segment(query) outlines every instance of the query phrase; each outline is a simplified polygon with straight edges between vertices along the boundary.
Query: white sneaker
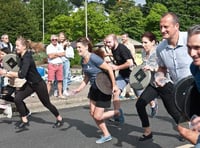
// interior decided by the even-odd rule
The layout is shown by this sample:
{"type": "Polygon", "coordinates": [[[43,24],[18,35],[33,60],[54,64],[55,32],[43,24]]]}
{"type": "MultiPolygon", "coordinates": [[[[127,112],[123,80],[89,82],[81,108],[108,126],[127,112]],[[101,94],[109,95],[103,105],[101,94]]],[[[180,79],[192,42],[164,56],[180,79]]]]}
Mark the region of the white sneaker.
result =
{"type": "Polygon", "coordinates": [[[58,90],[54,90],[54,95],[52,96],[57,97],[58,97],[58,90]]]}
{"type": "Polygon", "coordinates": [[[7,106],[3,113],[7,115],[6,116],[7,118],[11,118],[12,116],[12,108],[11,104],[7,104],[7,106]]]}
{"type": "Polygon", "coordinates": [[[65,96],[69,96],[69,93],[65,90],[64,92],[63,90],[63,95],[65,96]]]}

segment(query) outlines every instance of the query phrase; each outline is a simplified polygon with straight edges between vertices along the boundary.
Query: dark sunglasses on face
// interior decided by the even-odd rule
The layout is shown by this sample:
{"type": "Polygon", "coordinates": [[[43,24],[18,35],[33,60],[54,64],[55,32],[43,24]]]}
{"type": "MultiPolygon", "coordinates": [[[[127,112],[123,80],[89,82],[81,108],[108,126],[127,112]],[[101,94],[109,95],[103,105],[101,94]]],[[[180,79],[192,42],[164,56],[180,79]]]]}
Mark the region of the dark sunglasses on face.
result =
{"type": "Polygon", "coordinates": [[[57,41],[57,39],[51,39],[51,41],[57,41]]]}

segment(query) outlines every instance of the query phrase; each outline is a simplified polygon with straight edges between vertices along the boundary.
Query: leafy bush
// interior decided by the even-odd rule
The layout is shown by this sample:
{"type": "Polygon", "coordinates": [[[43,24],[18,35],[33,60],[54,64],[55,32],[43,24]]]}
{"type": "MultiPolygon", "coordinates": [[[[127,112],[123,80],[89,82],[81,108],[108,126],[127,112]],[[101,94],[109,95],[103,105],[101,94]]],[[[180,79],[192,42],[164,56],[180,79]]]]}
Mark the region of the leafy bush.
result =
{"type": "Polygon", "coordinates": [[[33,55],[34,61],[35,59],[36,64],[46,64],[47,62],[47,56],[46,52],[43,51],[43,52],[34,53],[33,55]]]}
{"type": "Polygon", "coordinates": [[[75,54],[74,59],[71,59],[70,61],[71,67],[75,67],[73,66],[77,67],[80,67],[80,62],[81,58],[78,54],[77,50],[75,48],[74,52],[75,54]]]}

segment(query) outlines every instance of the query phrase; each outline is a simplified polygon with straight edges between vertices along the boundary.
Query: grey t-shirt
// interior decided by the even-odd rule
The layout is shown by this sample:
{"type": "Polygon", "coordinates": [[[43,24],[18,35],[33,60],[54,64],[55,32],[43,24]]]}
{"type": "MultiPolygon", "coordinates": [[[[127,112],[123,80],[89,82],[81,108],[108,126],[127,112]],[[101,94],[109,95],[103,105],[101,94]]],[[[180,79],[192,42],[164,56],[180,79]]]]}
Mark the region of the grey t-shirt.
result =
{"type": "Polygon", "coordinates": [[[88,62],[89,63],[84,64],[83,62],[83,58],[81,61],[81,63],[84,74],[88,76],[89,80],[91,85],[96,88],[95,80],[98,73],[103,71],[102,70],[102,69],[98,67],[105,61],[102,58],[97,55],[93,53],[92,53],[88,62]]]}

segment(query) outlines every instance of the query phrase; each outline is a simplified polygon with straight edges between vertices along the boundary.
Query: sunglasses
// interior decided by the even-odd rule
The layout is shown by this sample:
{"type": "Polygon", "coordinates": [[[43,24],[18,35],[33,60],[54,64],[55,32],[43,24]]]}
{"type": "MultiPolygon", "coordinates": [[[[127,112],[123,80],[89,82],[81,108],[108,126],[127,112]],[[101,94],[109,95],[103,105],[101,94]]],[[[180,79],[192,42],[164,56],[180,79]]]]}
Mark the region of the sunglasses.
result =
{"type": "Polygon", "coordinates": [[[57,41],[57,39],[51,39],[51,41],[57,41]]]}

